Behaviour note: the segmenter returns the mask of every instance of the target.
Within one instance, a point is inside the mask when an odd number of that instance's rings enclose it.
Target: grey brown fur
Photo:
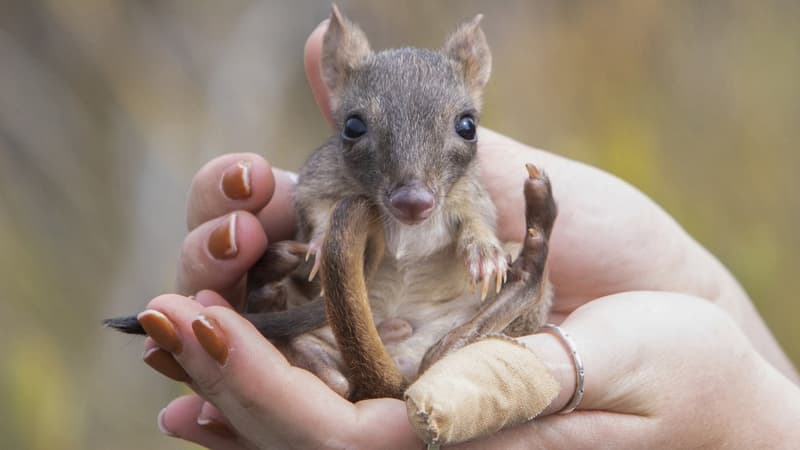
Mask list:
[[[368,132],[356,140],[335,136],[315,152],[301,171],[294,197],[303,240],[307,240],[321,270],[328,320],[333,329],[324,328],[313,332],[317,342],[327,342],[317,353],[329,359],[332,351],[342,353],[333,358],[350,381],[342,393],[354,399],[401,393],[403,386],[441,356],[483,335],[506,331],[516,335],[533,332],[544,321],[549,305],[549,290],[545,272],[547,241],[556,211],[547,177],[532,168],[523,191],[529,208],[526,214],[532,234],[526,237],[522,256],[511,268],[507,287],[483,303],[470,286],[477,285],[479,290],[500,285],[508,267],[505,253],[495,235],[496,210],[478,177],[475,140],[465,139],[454,131],[457,120],[467,115],[478,119],[483,88],[489,77],[491,56],[477,17],[461,26],[439,51],[409,48],[372,52],[362,32],[334,10],[324,41],[322,74],[331,96],[333,123],[342,130],[349,117],[362,118]],[[339,264],[348,247],[336,246],[339,253],[329,253],[327,243],[350,242],[330,221],[342,201],[370,205],[381,228],[380,257],[366,255],[375,263],[367,273],[364,288],[352,285],[365,268],[362,263]],[[419,223],[407,224],[391,209],[393,194],[404,189],[433,197],[433,212]],[[373,324],[399,320],[409,324],[410,334],[381,344]],[[386,349],[404,377],[398,382],[395,370],[369,366],[370,359],[385,368]],[[363,296],[369,318],[360,317],[349,308]],[[338,330],[342,323],[361,328],[360,332]],[[397,385],[387,391],[381,371]],[[350,251],[361,252],[365,249],[352,244]],[[307,360],[309,346],[305,344],[302,359]]]

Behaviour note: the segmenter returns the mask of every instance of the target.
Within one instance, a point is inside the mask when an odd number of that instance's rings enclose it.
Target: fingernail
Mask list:
[[[155,347],[146,351],[143,356],[143,361],[152,368],[163,375],[175,381],[188,383],[192,380],[180,364],[176,361],[172,354],[160,348]]]
[[[199,315],[192,323],[192,328],[197,339],[206,352],[222,366],[227,362],[228,350],[226,340],[221,330],[216,322],[204,315]]]
[[[209,236],[208,245],[208,249],[212,256],[217,259],[227,259],[235,256],[238,252],[238,248],[236,242],[236,222],[237,214],[233,213],[213,230]]]
[[[235,200],[247,199],[251,195],[250,170],[252,164],[250,161],[242,160],[227,169],[223,174],[221,182],[221,188],[223,193],[227,198]]]
[[[159,311],[153,310],[146,310],[137,316],[137,319],[147,334],[157,343],[159,347],[171,353],[178,354],[182,351],[182,343],[176,329],[167,316]]]
[[[166,410],[164,407],[159,413],[157,417],[157,426],[160,432],[165,435],[172,437],[177,437],[177,435],[171,432],[166,426],[164,422],[164,418]]]
[[[207,419],[202,419],[198,418],[197,423],[198,425],[207,431],[211,432],[222,437],[230,438],[235,436],[235,433],[225,424],[221,422],[215,420]]]

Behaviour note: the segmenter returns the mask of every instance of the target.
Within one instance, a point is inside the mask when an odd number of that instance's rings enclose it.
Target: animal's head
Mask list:
[[[443,49],[436,51],[408,48],[373,52],[363,32],[341,15],[334,5],[327,31],[324,36],[322,58],[322,77],[329,91],[334,125],[340,134],[342,152],[348,172],[375,196],[374,200],[398,220],[406,224],[415,224],[424,221],[441,205],[452,186],[472,166],[476,153],[478,116],[481,104],[481,93],[490,76],[491,55],[480,25],[481,15],[463,24],[447,39]]]

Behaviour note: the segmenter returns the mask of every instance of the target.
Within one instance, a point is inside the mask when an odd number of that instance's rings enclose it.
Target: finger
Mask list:
[[[294,237],[296,228],[294,208],[292,197],[292,193],[294,186],[297,182],[297,175],[291,172],[285,171],[278,169],[273,169],[275,184],[274,194],[268,204],[256,214],[267,234],[273,242],[291,239]]]
[[[290,366],[281,353],[260,335],[253,326],[230,308],[217,306],[206,308],[193,299],[171,294],[154,298],[147,307],[165,316],[175,332],[166,334],[181,341],[180,349],[174,356],[192,378],[192,388],[219,408],[237,431],[257,448],[282,448],[291,443],[298,448],[317,448],[335,442],[360,442],[354,448],[369,448],[378,439],[391,438],[391,444],[385,448],[408,448],[419,443],[407,420],[404,404],[398,400],[382,399],[363,402],[355,405],[340,397],[309,372]],[[387,433],[386,425],[392,425]]]
[[[169,378],[175,381],[187,383],[192,388],[192,382],[191,378],[176,359],[173,354],[166,350],[162,349],[159,345],[153,338],[148,336],[145,340],[144,344],[143,361],[156,371]],[[228,308],[232,308],[230,304],[223,298],[219,295],[211,291],[204,290],[199,292],[194,296],[194,300],[202,306],[219,306]]]
[[[181,351],[174,356],[192,378],[194,388],[221,409],[235,427],[246,436],[262,436],[257,445],[266,448],[276,448],[280,442],[305,442],[310,446],[319,444],[314,438],[321,439],[325,436],[334,436],[340,431],[334,427],[326,428],[319,425],[330,421],[331,414],[335,417],[353,413],[353,405],[337,395],[310,373],[290,366],[281,353],[265,340],[252,325],[231,309],[217,306],[204,308],[198,302],[176,295],[163,295],[151,301],[148,308],[160,311],[170,320],[182,342]],[[309,423],[309,429],[297,428],[301,423]],[[317,408],[324,403],[327,408]]]
[[[604,396],[604,390],[615,384],[614,376],[619,372],[626,373],[631,369],[625,357],[638,353],[629,351],[621,355],[617,355],[614,349],[629,347],[637,341],[620,342],[625,338],[614,339],[613,334],[605,330],[598,330],[596,322],[598,317],[585,320],[587,310],[602,311],[608,299],[597,299],[596,303],[579,308],[560,325],[561,329],[569,338],[575,347],[584,367],[584,395],[577,409],[582,410],[603,409],[608,398]],[[576,363],[566,343],[554,333],[546,332],[539,333],[519,339],[541,358],[560,386],[559,395],[542,414],[549,415],[562,411],[575,394],[578,378],[576,371]],[[613,341],[617,347],[609,347]],[[598,331],[606,334],[598,336]]]
[[[356,448],[373,448],[377,438],[387,442],[387,448],[411,448],[419,446],[419,441],[411,430],[403,403],[396,400],[381,399],[359,403],[355,406],[335,393],[316,377],[307,371],[290,366],[284,357],[273,346],[263,339],[258,331],[235,312],[225,308],[211,307],[204,310],[203,314],[217,328],[216,332],[225,342],[227,357],[219,367],[225,391],[210,394],[213,401],[245,436],[264,435],[264,427],[267,423],[274,432],[262,441],[253,442],[259,447],[272,448],[275,442],[293,442],[297,448],[318,447],[323,442],[361,442]],[[219,352],[211,351],[212,358]],[[215,348],[216,344],[204,348]]]
[[[186,383],[191,383],[191,377],[187,374],[183,368],[175,359],[172,353],[161,348],[151,337],[145,338],[144,349],[142,356],[143,361],[154,370],[162,375],[175,381]]]
[[[213,291],[209,290],[201,290],[195,294],[194,299],[200,304],[205,307],[213,306],[217,306],[229,308],[233,309],[232,305],[219,294]]]
[[[185,295],[192,295],[203,289],[210,289],[221,293],[235,305],[240,305],[244,298],[244,277],[248,270],[263,254],[267,245],[267,238],[259,220],[248,212],[238,211],[202,224],[190,232],[183,243],[177,274],[178,292]]]
[[[740,381],[734,376],[726,376],[726,383],[717,383],[714,373],[736,352],[734,370],[746,371],[750,346],[731,319],[720,309],[702,299],[678,294],[659,292],[631,292],[598,299],[576,310],[561,326],[573,340],[585,366],[585,397],[575,412],[564,415],[553,414],[563,407],[575,391],[575,372],[572,360],[561,341],[549,334],[540,333],[520,339],[540,357],[561,385],[562,393],[543,417],[479,441],[459,446],[460,450],[476,448],[517,448],[519,442],[525,442],[525,448],[590,448],[601,442],[611,448],[642,448],[681,447],[671,432],[666,435],[663,431],[686,427],[684,409],[675,405],[693,405],[717,401],[725,396],[724,390],[746,392],[748,380]],[[699,426],[711,419],[694,410],[693,414]]]
[[[328,91],[321,77],[321,58],[323,38],[324,34],[328,27],[329,19],[326,19],[317,26],[311,33],[306,42],[304,52],[304,59],[306,75],[311,89],[320,111],[323,115],[328,123],[332,125],[332,121],[331,114]]]
[[[262,209],[271,199],[275,190],[275,181],[270,164],[260,156],[252,153],[225,154],[208,162],[197,172],[191,184],[187,206],[187,224],[190,231],[201,224],[235,210],[246,210],[254,213]]]
[[[220,374],[222,388],[209,393],[209,399],[219,406],[237,427],[241,426],[246,435],[257,434],[263,425],[258,419],[266,420],[278,435],[268,437],[280,441],[317,443],[316,438],[323,436],[334,436],[341,431],[334,428],[325,429],[324,424],[330,423],[330,415],[338,416],[344,414],[353,413],[352,405],[337,395],[309,372],[290,366],[282,354],[264,339],[256,329],[234,312],[224,308],[212,307],[204,310],[205,323],[211,324],[212,332],[219,341],[204,346],[216,364]],[[307,430],[297,429],[297,423],[317,424],[313,427],[313,435]],[[194,327],[195,335],[202,334],[201,327],[196,323]],[[271,441],[257,443],[266,446],[272,445]],[[257,398],[270,400],[263,402],[253,401]],[[222,352],[215,350],[220,346],[224,348]],[[319,404],[325,404],[327,408],[319,408]],[[242,409],[241,405],[249,405],[248,409]]]
[[[216,450],[241,450],[247,448],[230,428],[218,429],[200,425],[198,419],[206,408],[207,402],[195,395],[190,395],[176,398],[162,410],[158,417],[158,427],[166,435],[176,437]]]
[[[703,381],[703,374],[708,373],[715,363],[706,355],[730,355],[732,351],[739,351],[745,356],[751,347],[740,335],[730,330],[738,330],[729,317],[719,308],[702,299],[679,294],[662,292],[630,292],[597,299],[576,310],[560,326],[570,335],[583,361],[585,371],[584,396],[578,410],[604,410],[644,417],[651,415],[657,400],[662,398],[666,386],[677,395],[697,391],[688,387],[682,391],[676,388],[679,382],[691,383]],[[573,361],[561,340],[548,332],[521,338],[551,368],[563,391],[558,402],[549,412],[558,411],[574,395],[576,376]],[[733,336],[742,341],[735,349],[729,348],[735,343],[719,339],[720,335]],[[698,377],[685,376],[679,380],[673,377],[678,366],[683,376],[687,372]],[[691,360],[685,355],[705,355]]]

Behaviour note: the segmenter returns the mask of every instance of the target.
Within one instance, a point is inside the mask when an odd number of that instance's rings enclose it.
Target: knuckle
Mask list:
[[[214,371],[214,374],[202,374],[199,376],[193,374],[193,379],[198,389],[202,392],[204,396],[210,399],[215,399],[219,398],[228,390],[227,387],[224,376],[218,371]]]

